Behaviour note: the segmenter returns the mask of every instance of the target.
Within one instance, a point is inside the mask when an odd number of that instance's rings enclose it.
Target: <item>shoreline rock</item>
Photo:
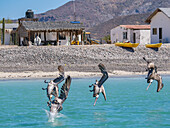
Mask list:
[[[94,73],[100,72],[97,66],[99,63],[103,63],[106,67],[109,73],[112,73],[117,70],[121,71],[130,72],[134,72],[134,74],[138,72],[145,72],[146,62],[142,59],[144,56],[155,63],[158,67],[158,71],[170,71],[170,45],[163,45],[158,51],[151,49],[147,48],[146,49],[144,45],[140,45],[134,49],[117,47],[113,44],[110,45],[95,45],[73,46],[38,46],[26,47],[20,46],[16,47],[4,47],[0,46],[0,72],[8,73],[37,72],[57,72],[57,65],[64,65],[66,73],[70,71],[83,72],[96,72]]]

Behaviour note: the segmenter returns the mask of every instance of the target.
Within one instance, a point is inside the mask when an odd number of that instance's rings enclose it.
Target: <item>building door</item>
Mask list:
[[[162,43],[162,28],[159,28],[159,43]]]
[[[136,43],[136,33],[133,33],[133,43]]]

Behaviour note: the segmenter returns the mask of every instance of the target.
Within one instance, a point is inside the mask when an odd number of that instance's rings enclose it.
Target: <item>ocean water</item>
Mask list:
[[[46,86],[42,79],[36,80],[0,80],[0,128],[21,128],[25,127],[34,128],[52,128],[56,127],[67,128],[85,128],[89,127],[94,128],[138,128],[136,127],[145,128],[166,128],[170,127],[170,76],[163,76],[164,87],[158,94],[156,91],[157,87],[157,83],[153,82],[148,91],[146,91],[147,85],[146,80],[142,77],[130,78],[109,78],[104,84],[106,92],[107,97],[107,101],[105,101],[101,93],[95,107],[93,106],[94,100],[88,86],[93,83],[94,83],[96,78],[87,79],[72,79],[71,87],[68,98],[63,105],[63,110],[52,120],[48,117],[49,109],[46,104],[47,101],[46,92],[41,89],[41,88]],[[58,85],[61,87],[62,84]]]

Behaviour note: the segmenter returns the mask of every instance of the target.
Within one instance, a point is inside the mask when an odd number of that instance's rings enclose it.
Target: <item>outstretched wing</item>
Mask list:
[[[156,80],[158,84],[157,87],[157,92],[158,92],[163,88],[162,77],[160,75],[156,74],[155,76],[155,80]]]
[[[98,66],[101,71],[101,72],[103,75],[99,81],[98,85],[100,88],[102,84],[103,86],[103,84],[108,78],[108,74],[104,65],[100,63]]]
[[[71,78],[72,77],[68,76],[65,81],[65,82],[61,88],[60,92],[60,96],[59,97],[62,101],[62,103],[67,99],[70,88],[71,82]]]
[[[61,83],[64,79],[64,77],[65,76],[61,75],[52,81],[56,84],[57,84]]]
[[[101,90],[102,88],[102,93],[104,97],[104,98],[106,102],[106,95],[105,90],[103,85],[102,87]]]
[[[53,80],[53,82],[57,84],[61,83],[64,79],[64,67],[61,65],[58,66],[59,74],[60,76]]]

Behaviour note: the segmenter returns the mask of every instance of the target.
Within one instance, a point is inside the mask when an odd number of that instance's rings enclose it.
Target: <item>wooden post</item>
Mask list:
[[[70,44],[71,46],[72,38],[72,32],[70,30]]]
[[[83,32],[83,43],[85,43],[86,39],[86,34],[84,30]]]
[[[81,45],[84,45],[83,36],[83,31],[81,31]]]
[[[78,32],[77,30],[75,34],[76,38],[76,43],[77,45],[78,37]]]
[[[30,31],[28,31],[28,41],[30,41]]]
[[[36,32],[34,32],[33,35],[33,39],[35,39],[35,36]]]
[[[31,32],[29,30],[28,35],[28,41],[26,45],[29,46],[30,45],[31,37]],[[24,38],[25,38],[25,37],[24,36]]]
[[[15,32],[14,39],[14,45],[18,45],[17,40],[18,39],[17,36],[17,32]]]
[[[44,33],[44,44],[47,45],[46,40],[46,30]]]
[[[57,31],[56,34],[56,41],[54,42],[54,46],[58,45],[57,44]]]
[[[57,46],[59,46],[59,32],[57,30]]]
[[[21,37],[20,36],[20,32],[19,34],[18,39],[19,42],[19,46],[22,46]]]

